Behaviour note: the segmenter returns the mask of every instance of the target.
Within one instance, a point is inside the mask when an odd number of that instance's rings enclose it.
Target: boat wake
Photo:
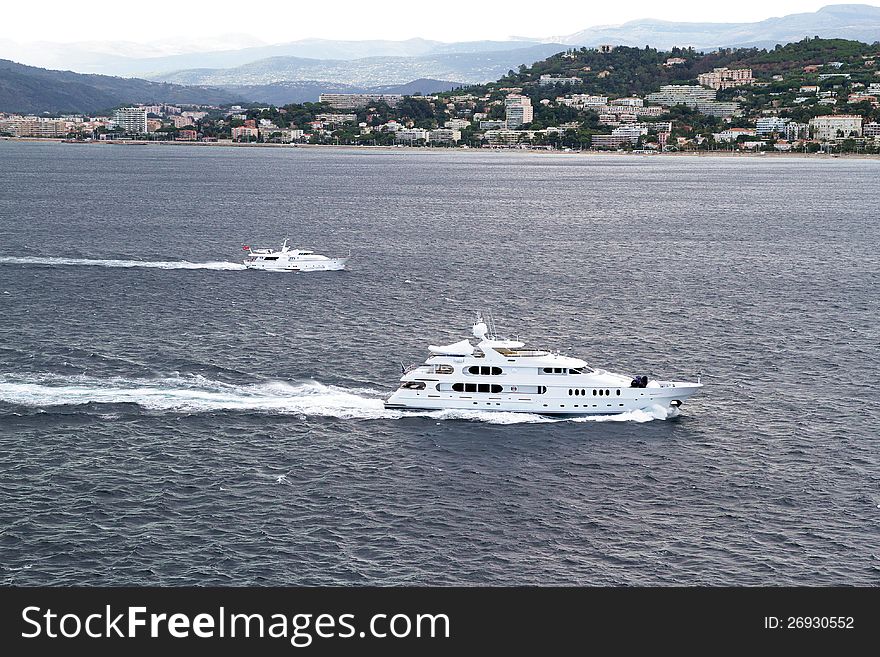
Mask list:
[[[118,268],[145,268],[168,269],[200,269],[230,271],[245,270],[245,265],[237,263],[223,261],[205,262],[173,261],[150,261],[111,259],[93,259],[31,256],[18,257],[12,256],[0,256],[0,264],[24,265],[65,266],[92,266]]]
[[[346,388],[313,381],[295,382],[263,382],[241,385],[225,383],[198,375],[155,378],[100,378],[81,375],[30,374],[0,374],[0,402],[34,408],[45,408],[94,404],[133,404],[150,411],[192,414],[231,411],[368,420],[414,418],[428,418],[436,420],[463,420],[505,425],[541,423],[624,421],[644,422],[672,417],[672,413],[659,406],[650,411],[634,411],[612,416],[558,418],[524,413],[470,410],[412,411],[387,410],[382,403],[388,392],[366,388]]]

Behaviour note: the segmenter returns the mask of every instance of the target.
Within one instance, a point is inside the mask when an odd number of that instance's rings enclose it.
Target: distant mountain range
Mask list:
[[[240,96],[254,101],[278,106],[291,103],[316,102],[322,93],[375,93],[412,95],[419,94],[423,95],[450,90],[463,85],[459,83],[429,79],[420,79],[405,84],[369,87],[361,87],[318,81],[287,81],[264,85],[228,86],[227,90]]]
[[[542,44],[511,50],[435,54],[415,57],[370,57],[358,59],[316,59],[296,57],[275,57],[263,59],[233,68],[183,70],[150,77],[150,79],[176,83],[220,86],[263,85],[295,81],[319,80],[340,84],[364,87],[368,86],[404,84],[414,79],[454,80],[469,83],[479,83],[494,80],[522,64],[529,64],[566,49],[563,44]]]
[[[642,47],[646,45],[661,49],[667,49],[676,46],[691,46],[699,50],[712,50],[721,47],[771,47],[797,41],[807,36],[819,36],[823,38],[841,38],[871,43],[880,40],[880,7],[861,4],[828,5],[815,12],[795,14],[751,23],[703,23],[671,22],[649,19],[631,21],[618,26],[595,27],[551,39],[565,44],[592,47],[602,44],[625,45]]]
[[[68,112],[90,113],[132,103],[150,103],[221,104],[241,101],[241,97],[230,91],[201,87],[191,87],[145,80],[97,75],[86,75],[63,71],[55,71],[19,64],[6,60],[0,60],[0,111],[21,113]]]
[[[229,47],[221,48],[215,47],[191,50],[197,44],[181,43],[177,53],[169,43],[139,45],[126,42],[86,43],[67,43],[63,44],[43,43],[22,45],[8,39],[0,39],[0,56],[10,59],[48,68],[66,67],[78,72],[147,77],[175,71],[198,68],[231,68],[275,57],[293,57],[313,59],[351,60],[372,57],[394,57],[403,58],[462,53],[484,53],[515,50],[543,44],[542,40],[485,41],[448,43],[417,38],[400,41],[379,40],[347,41],[308,39],[279,44],[241,47],[237,45],[244,39],[239,35],[230,41]]]

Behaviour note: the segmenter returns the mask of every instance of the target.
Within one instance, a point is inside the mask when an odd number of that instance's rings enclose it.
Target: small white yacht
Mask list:
[[[473,335],[478,343],[475,348],[468,339],[445,346],[429,346],[430,355],[424,364],[405,368],[400,387],[384,404],[388,409],[471,409],[561,415],[610,415],[636,410],[649,410],[656,407],[677,408],[703,386],[698,382],[648,380],[647,376],[628,376],[590,367],[586,361],[542,350],[526,349],[522,342],[498,338],[479,316],[473,327]]]
[[[293,249],[288,246],[289,239],[285,239],[279,252],[271,248],[263,249],[254,249],[247,245],[242,247],[248,254],[243,263],[247,269],[257,269],[277,271],[298,271],[302,272],[336,270],[343,270],[349,257],[333,258],[316,254],[312,251],[307,250]]]

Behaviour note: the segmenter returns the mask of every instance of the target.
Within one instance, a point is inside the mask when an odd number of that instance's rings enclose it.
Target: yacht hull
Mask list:
[[[293,260],[281,263],[275,262],[245,262],[244,265],[248,269],[271,271],[312,272],[317,271],[336,271],[344,269],[348,258],[333,258],[333,259],[314,261],[299,261]]]
[[[556,390],[550,389],[546,394],[527,396],[513,394],[447,393],[428,390],[413,390],[399,389],[385,403],[385,409],[408,410],[473,410],[532,413],[546,415],[580,416],[585,415],[613,415],[638,410],[651,410],[658,406],[662,408],[676,408],[686,401],[701,388],[702,384],[670,382],[666,387],[626,388],[615,389],[611,397],[587,395],[583,397],[568,394],[568,388]]]

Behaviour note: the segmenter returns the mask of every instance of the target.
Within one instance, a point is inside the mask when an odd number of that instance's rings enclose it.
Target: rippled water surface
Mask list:
[[[605,157],[465,153],[0,144],[0,582],[7,584],[351,584],[808,585],[880,583],[880,423],[878,374],[880,251],[876,194],[880,163],[868,160],[779,160],[772,158]],[[384,411],[381,401],[395,387],[401,364],[424,360],[427,346],[466,338],[474,309],[491,309],[501,332],[627,373],[692,379],[701,370],[706,388],[671,419],[639,413],[612,421],[574,421],[512,414]],[[348,271],[305,275],[241,271],[242,243],[275,247],[288,234],[296,244],[333,256],[353,252]]]

